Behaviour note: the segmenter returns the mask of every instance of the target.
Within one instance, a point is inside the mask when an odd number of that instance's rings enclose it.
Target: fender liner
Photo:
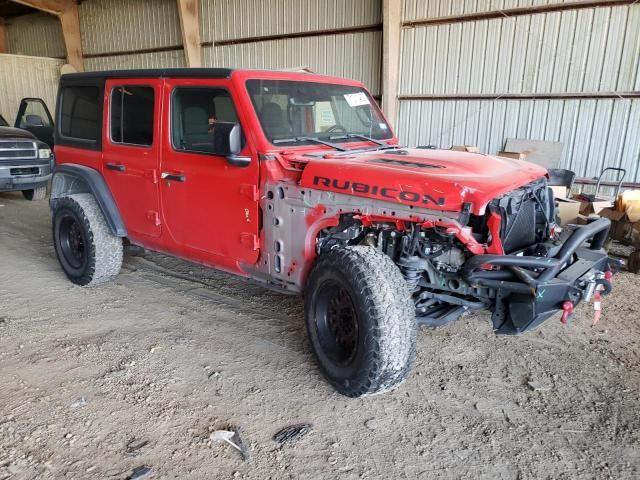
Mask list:
[[[111,232],[118,237],[127,237],[127,231],[114,199],[101,173],[95,169],[82,165],[65,163],[56,166],[53,176],[50,204],[51,210],[55,209],[57,201],[60,197],[78,193],[91,193],[96,200],[104,216],[106,222]]]

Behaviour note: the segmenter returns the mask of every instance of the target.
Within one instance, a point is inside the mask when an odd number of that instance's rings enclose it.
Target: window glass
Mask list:
[[[0,126],[9,126],[5,119],[0,114]]]
[[[99,116],[100,108],[100,92],[98,88],[93,86],[80,86],[76,87],[65,87],[62,94],[62,102],[60,124],[60,133],[66,137],[89,140],[98,140],[100,129],[100,120]]]
[[[227,90],[220,88],[183,87],[175,89],[172,99],[172,139],[174,148],[178,150],[208,153],[214,153],[216,149],[214,134],[218,124],[218,129],[222,131],[222,124],[239,123],[231,96]]]
[[[299,137],[313,137],[335,142],[354,141],[352,135],[362,135],[376,139],[387,139],[392,137],[390,128],[370,95],[362,88],[344,85],[299,81],[267,80],[247,80],[247,88],[252,102],[265,134],[270,141],[278,144],[295,143],[304,143]]]
[[[26,100],[26,107],[18,122],[19,128],[38,127],[51,127],[51,123],[49,114],[40,100]]]
[[[153,142],[154,118],[154,91],[152,87],[144,86],[130,86],[126,85],[112,88],[110,108],[110,122],[111,138],[113,142],[145,146],[150,146]]]

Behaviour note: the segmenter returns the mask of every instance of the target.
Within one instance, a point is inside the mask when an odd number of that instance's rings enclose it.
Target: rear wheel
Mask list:
[[[394,389],[404,380],[412,365],[415,356],[416,326],[414,307],[408,287],[398,268],[390,258],[372,247],[357,246],[331,250],[319,258],[308,280],[305,297],[306,323],[312,349],[324,375],[340,393],[352,397],[356,397],[383,392]]]
[[[75,194],[58,199],[53,214],[53,240],[58,259],[66,275],[73,283],[85,286],[103,283],[116,277],[121,268],[123,255],[122,239],[112,234],[108,227],[97,203],[91,194]]]
[[[22,191],[24,198],[30,201],[36,201],[45,199],[47,190],[47,184],[44,184],[33,189],[23,190]]]

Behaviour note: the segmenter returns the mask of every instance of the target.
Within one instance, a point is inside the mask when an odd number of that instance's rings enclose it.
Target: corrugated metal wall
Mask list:
[[[203,53],[204,66],[217,66],[273,69],[306,66],[317,72],[357,79],[366,83],[375,95],[380,95],[381,31],[381,0],[201,0],[201,38],[205,45]],[[185,63],[176,0],[84,0],[79,7],[83,50],[86,70],[103,70],[121,68],[184,67]],[[10,38],[17,38],[10,45],[10,52],[15,54],[22,45],[33,55],[64,57],[65,53],[59,23],[55,17],[38,13],[38,18],[30,19],[31,15],[16,19],[16,27],[9,26]],[[53,41],[42,42],[40,29],[43,25]],[[296,38],[255,38],[290,35]],[[349,31],[364,27],[366,31]],[[31,25],[30,29],[23,29],[22,25]],[[245,43],[232,44],[237,39]]]
[[[55,57],[64,58],[66,54],[60,21],[55,16],[44,13],[36,13],[13,18],[7,21],[7,43],[8,53],[23,55],[46,57]]]
[[[640,181],[640,99],[623,98],[623,92],[640,91],[640,5],[576,9],[486,20],[471,20],[403,28],[400,88],[400,115],[397,129],[402,140],[410,144],[433,144],[447,148],[453,144],[475,144],[488,154],[503,149],[505,138],[515,137],[559,141],[564,143],[563,166],[576,170],[579,176],[595,176],[606,166],[621,166],[630,172],[629,180]],[[425,2],[415,0],[405,0],[405,22],[423,19],[426,15],[447,16],[486,11],[490,3],[493,8],[510,8],[560,2],[505,1]],[[501,95],[533,95],[548,94],[573,97],[562,99],[500,99]],[[495,96],[497,100],[465,99],[464,95]],[[576,94],[594,97],[621,93],[617,98],[575,98]]]
[[[202,42],[214,44],[204,48],[204,63],[208,66],[223,66],[247,68],[265,68],[274,69],[307,66],[319,73],[342,76],[359,80],[368,85],[374,95],[380,95],[381,31],[369,31],[349,32],[349,28],[378,27],[381,22],[381,0],[202,0],[201,13]],[[283,36],[292,34],[310,34],[299,38],[256,39],[256,37]],[[248,43],[227,44],[240,39]],[[345,30],[339,33],[331,32],[337,29]]]
[[[55,104],[60,68],[65,63],[61,60],[26,56],[0,54],[0,112],[11,125],[16,118],[20,100],[25,97],[38,97],[44,100],[53,116]],[[29,72],[28,75],[16,75],[15,72]]]

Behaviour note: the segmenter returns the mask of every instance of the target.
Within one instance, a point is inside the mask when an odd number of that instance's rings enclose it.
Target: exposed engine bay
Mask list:
[[[352,214],[344,214],[339,225],[323,230],[318,240],[317,248],[319,255],[333,248],[351,245],[367,245],[376,248],[391,257],[400,269],[413,295],[418,323],[433,326],[442,325],[457,318],[466,311],[491,308],[496,296],[496,289],[490,287],[472,286],[464,280],[462,273],[463,266],[473,254],[445,227],[425,228],[416,224],[407,222],[404,229],[398,229],[396,222],[383,222],[366,226]],[[493,214],[500,217],[498,242],[506,254],[518,253],[538,256],[551,254],[560,247],[562,241],[551,237],[555,216],[553,194],[542,179],[491,201],[484,216],[469,215],[464,219],[476,241],[485,244],[496,243],[488,225]]]

